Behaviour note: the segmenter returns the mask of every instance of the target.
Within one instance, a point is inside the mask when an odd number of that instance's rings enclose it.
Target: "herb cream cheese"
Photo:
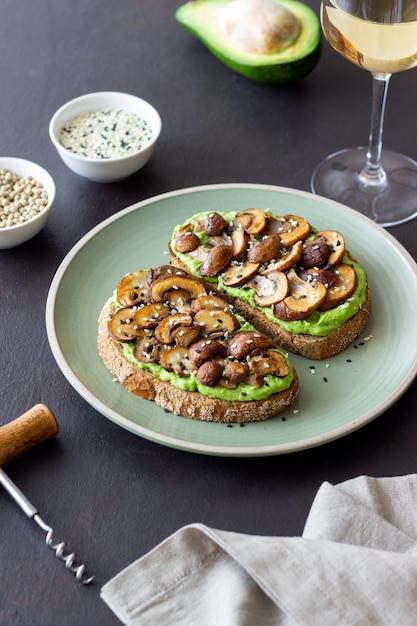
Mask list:
[[[152,130],[148,122],[137,115],[121,109],[110,108],[83,112],[66,123],[60,133],[59,140],[62,146],[71,152],[80,156],[95,159],[108,159],[122,157],[138,152],[148,144],[152,137]]]

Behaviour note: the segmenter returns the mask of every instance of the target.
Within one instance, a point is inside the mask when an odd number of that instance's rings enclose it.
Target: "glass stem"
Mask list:
[[[373,73],[372,115],[368,149],[366,159],[366,165],[359,175],[360,180],[363,185],[376,187],[381,189],[386,186],[386,174],[381,164],[382,142],[384,116],[387,92],[391,74],[383,73]]]

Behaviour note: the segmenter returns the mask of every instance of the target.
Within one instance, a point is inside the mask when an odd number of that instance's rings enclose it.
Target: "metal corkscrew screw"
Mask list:
[[[42,404],[38,404],[14,421],[0,428],[0,466],[24,450],[56,435],[58,431],[55,417],[48,407]],[[26,515],[35,521],[42,530],[46,532],[46,545],[55,552],[56,557],[64,562],[66,569],[72,572],[80,583],[86,585],[92,582],[95,577],[86,575],[86,567],[83,563],[76,565],[75,560],[75,553],[65,552],[66,542],[54,543],[54,531],[40,516],[38,510],[0,467],[0,482]]]

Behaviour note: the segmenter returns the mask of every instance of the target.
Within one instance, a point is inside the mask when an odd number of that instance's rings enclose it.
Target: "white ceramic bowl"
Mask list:
[[[30,177],[42,184],[48,195],[48,200],[47,204],[37,215],[26,221],[12,226],[0,227],[0,249],[5,249],[17,246],[30,239],[38,233],[44,226],[49,216],[55,197],[55,185],[53,179],[47,171],[36,163],[24,159],[9,157],[0,157],[0,170],[5,169],[15,174],[21,178]]]
[[[115,182],[126,178],[142,168],[148,161],[154,149],[161,131],[161,119],[157,111],[150,103],[136,96],[118,92],[98,92],[83,95],[72,100],[60,107],[50,120],[49,131],[50,139],[64,162],[74,172],[95,182]],[[78,155],[63,147],[59,139],[60,132],[65,124],[82,113],[101,109],[119,109],[135,114],[149,124],[152,132],[151,140],[142,149],[126,156],[102,159],[98,158],[91,158]]]

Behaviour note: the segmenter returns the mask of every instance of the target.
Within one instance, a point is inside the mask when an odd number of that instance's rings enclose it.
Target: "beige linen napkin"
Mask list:
[[[101,590],[103,599],[125,625],[238,626],[268,625],[281,626],[386,625],[417,626],[417,474],[393,478],[372,478],[364,476],[333,486],[326,482],[321,486],[315,498],[301,538],[251,536],[213,529],[201,524],[192,524],[181,529],[108,582]]]

